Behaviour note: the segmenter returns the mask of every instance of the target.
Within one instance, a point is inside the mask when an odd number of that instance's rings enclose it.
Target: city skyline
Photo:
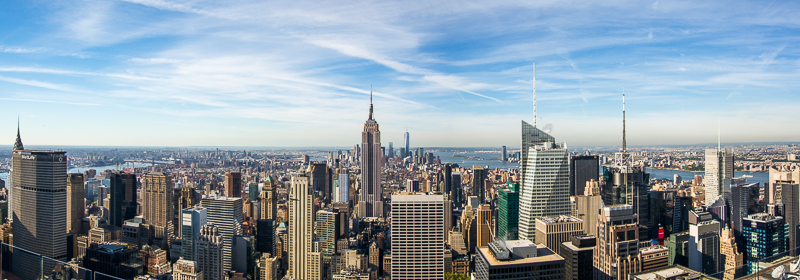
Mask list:
[[[618,105],[623,86],[628,96],[629,141],[643,145],[713,143],[716,137],[714,129],[719,118],[724,142],[796,141],[800,132],[780,128],[798,124],[791,104],[800,100],[790,90],[798,86],[797,17],[798,3],[743,2],[733,6],[725,2],[692,3],[654,2],[582,3],[471,3],[465,6],[455,2],[313,4],[294,2],[285,4],[240,2],[236,5],[158,1],[124,1],[118,2],[49,4],[12,2],[0,14],[5,30],[0,32],[0,83],[5,89],[0,98],[7,109],[0,113],[0,137],[13,138],[15,116],[20,115],[23,133],[29,145],[172,146],[348,146],[358,143],[358,129],[366,113],[370,83],[375,86],[375,119],[381,121],[385,142],[402,143],[402,134],[408,129],[415,147],[483,147],[509,145],[520,138],[516,120],[531,121],[532,62],[538,63],[539,127],[551,124],[553,135],[573,146],[617,145]],[[68,135],[74,125],[107,127],[106,133],[71,134],[53,144],[52,135]],[[127,130],[157,132],[160,138],[122,132]]]

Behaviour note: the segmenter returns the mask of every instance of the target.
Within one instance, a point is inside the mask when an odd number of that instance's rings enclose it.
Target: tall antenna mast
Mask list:
[[[625,113],[625,97],[624,88],[623,86],[622,106],[623,120],[622,125],[623,123],[623,127],[622,146],[622,151],[624,152],[628,151],[626,149],[626,132]]]
[[[536,75],[535,67],[535,63],[533,63],[533,111],[534,115],[533,125],[535,128],[537,123],[536,106],[536,82],[535,73]]]

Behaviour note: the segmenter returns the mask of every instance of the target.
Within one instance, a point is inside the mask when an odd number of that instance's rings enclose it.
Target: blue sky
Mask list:
[[[385,147],[391,141],[398,146],[406,129],[411,133],[412,146],[519,146],[520,120],[532,121],[532,64],[536,62],[539,127],[551,123],[553,137],[572,146],[619,145],[621,131],[621,93],[626,90],[629,145],[687,144],[715,142],[719,120],[723,142],[800,141],[800,52],[800,3],[793,1],[552,1],[193,1],[133,0],[129,1],[2,1],[0,14],[0,137],[13,144],[17,114],[21,119],[24,143],[36,145],[218,146],[350,146],[357,143],[368,111],[370,84],[374,91],[375,114]]]

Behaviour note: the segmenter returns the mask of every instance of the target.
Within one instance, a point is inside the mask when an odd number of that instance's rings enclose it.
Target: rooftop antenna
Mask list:
[[[625,114],[625,98],[624,87],[623,88],[622,105],[623,121],[622,123],[623,125],[622,147],[622,151],[624,152],[628,151],[626,149],[626,133]]]
[[[373,120],[373,101],[372,84],[370,87],[370,103],[369,116],[369,120]]]
[[[533,110],[534,116],[533,125],[535,128],[537,123],[536,106],[536,83],[535,72],[536,74],[535,67],[535,61],[533,64]]]

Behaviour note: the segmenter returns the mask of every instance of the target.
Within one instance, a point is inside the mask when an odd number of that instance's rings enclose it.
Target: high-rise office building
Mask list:
[[[507,156],[507,148],[506,146],[502,146],[502,149],[501,153],[502,153],[501,157],[501,161],[506,162],[508,161]]]
[[[259,219],[256,223],[256,250],[260,253],[269,253],[271,257],[276,255],[275,250],[275,246],[276,242],[275,237],[277,224],[275,224],[274,220],[268,219]]]
[[[598,156],[571,156],[570,159],[569,180],[570,188],[570,196],[576,196],[584,194],[587,181],[593,180],[598,181],[599,179],[599,160]]]
[[[266,219],[275,220],[276,218],[277,197],[276,192],[276,183],[274,179],[270,174],[261,183],[261,189],[260,200],[261,208],[260,219]]]
[[[175,224],[177,225],[175,231],[175,235],[177,238],[181,238],[183,232],[182,228],[183,224],[182,220],[183,218],[182,210],[189,208],[195,205],[197,200],[196,197],[197,193],[194,189],[193,184],[189,183],[185,183],[181,188],[178,197],[174,197],[173,199],[178,199],[177,204],[178,205],[174,205],[176,214]]]
[[[570,240],[570,236],[584,234],[583,225],[583,221],[577,218],[570,216],[559,216],[555,217],[541,217],[536,219],[536,242],[543,244],[556,253],[560,255],[560,251],[561,244]]]
[[[189,208],[183,209],[181,213],[182,217],[181,221],[182,225],[181,230],[182,231],[181,238],[181,255],[184,260],[195,261],[196,241],[200,233],[201,227],[207,223],[207,209],[201,206],[196,206]]]
[[[411,152],[409,144],[409,133],[407,130],[404,134],[404,152],[402,156],[402,158],[404,158],[410,156]]]
[[[173,232],[173,222],[174,218],[173,201],[173,186],[171,176],[160,172],[151,172],[142,176],[142,201],[144,222],[153,228],[153,237],[161,240],[162,244],[166,244]]]
[[[453,207],[458,208],[462,207],[464,203],[464,194],[462,188],[462,178],[460,172],[453,172],[451,178],[451,193],[450,191],[451,196],[450,198],[453,203]]]
[[[223,248],[225,247],[223,239],[225,237],[213,223],[207,223],[206,225],[202,226],[196,242],[196,258],[197,266],[203,273],[204,279],[209,280],[221,280],[225,279],[224,274],[225,269],[223,263],[224,263],[223,256]]]
[[[761,269],[758,265],[759,262],[769,257],[777,256],[789,249],[788,245],[789,229],[783,217],[779,217],[764,213],[758,213],[749,215],[743,219],[743,230],[742,234],[745,240],[745,246],[744,250],[748,273],[751,274]]]
[[[381,186],[381,172],[382,162],[379,125],[373,117],[373,112],[372,97],[370,97],[370,106],[368,119],[364,125],[364,129],[362,133],[362,151],[360,160],[361,166],[361,187],[358,204],[358,210],[357,215],[360,217],[384,217],[383,208],[383,190]]]
[[[579,195],[574,197],[575,201],[576,217],[583,221],[583,228],[587,235],[596,236],[597,224],[597,214],[603,206],[602,198],[600,194],[599,182],[595,181],[590,181],[585,190],[584,194]]]
[[[689,234],[688,229],[687,231],[672,233],[664,242],[665,246],[669,249],[669,254],[668,265],[677,265],[688,266],[689,242]]]
[[[483,166],[473,165],[472,188],[472,195],[477,196],[481,204],[485,203],[485,182],[487,175],[485,168]]]
[[[639,231],[638,218],[633,205],[615,205],[603,207],[600,212],[599,215],[597,234],[597,245],[594,251],[594,279],[601,280],[607,280],[616,279],[620,280],[627,279],[629,274],[641,271],[642,263],[641,254],[639,250]]]
[[[84,200],[84,185],[83,174],[79,173],[70,173],[67,178],[67,229],[68,233],[80,234],[81,230],[82,220],[84,216],[85,203]]]
[[[679,191],[675,189],[668,189],[664,190],[651,190],[649,193],[649,214],[652,226],[649,235],[655,239],[663,240],[665,238],[676,232],[680,232],[688,230],[688,211],[692,208],[691,197],[683,196],[679,195]]]
[[[393,142],[389,142],[389,146],[387,154],[387,157],[391,159],[392,158],[394,158],[394,153]]]
[[[317,238],[319,239],[320,251],[322,254],[323,263],[330,263],[331,256],[336,253],[336,244],[339,233],[342,229],[338,228],[343,225],[340,221],[341,217],[336,209],[331,210],[329,209],[325,209],[317,211]]]
[[[452,188],[452,167],[449,163],[445,163],[442,168],[442,184],[443,184],[441,192],[448,195],[451,201],[453,200],[453,193],[451,192]]]
[[[313,188],[307,175],[302,173],[292,175],[289,193],[289,216],[290,218],[288,232],[288,271],[287,276],[297,279],[308,279],[310,271],[309,263],[311,262],[310,256],[313,251],[313,227],[314,223],[313,200]]]
[[[688,259],[689,268],[707,274],[713,274],[718,272],[719,259],[720,253],[720,223],[717,221],[705,221],[694,224],[690,224],[689,228]]]
[[[196,262],[189,260],[180,259],[172,266],[172,280],[200,280],[204,279],[202,270],[201,272]]]
[[[476,210],[476,218],[477,236],[476,240],[477,242],[476,247],[485,246],[494,239],[492,215],[492,210],[489,204],[480,204]]]
[[[593,275],[593,267],[592,265],[593,251],[596,245],[596,236],[578,235],[570,235],[570,241],[564,242],[560,245],[559,253],[561,257],[565,259],[565,267],[566,275],[565,279],[570,280],[592,279]]]
[[[328,202],[331,194],[330,188],[328,186],[329,181],[327,164],[323,162],[311,162],[310,165],[310,169],[311,171],[307,173],[310,177],[311,184],[316,196],[322,198]]]
[[[123,226],[126,208],[124,203],[126,187],[122,176],[118,173],[111,173],[106,177],[109,181],[109,205],[105,205],[109,210],[109,215],[107,219],[110,224],[119,227]]]
[[[789,248],[796,248],[800,242],[798,242],[798,237],[800,237],[800,231],[798,231],[798,226],[800,226],[800,184],[781,184],[780,188],[782,192],[782,200],[784,207],[783,217],[789,229],[788,242]]]
[[[518,240],[519,199],[518,184],[509,182],[506,188],[498,190],[498,198],[497,237],[503,240]]]
[[[649,187],[649,176],[644,166],[634,165],[634,161],[633,157],[627,149],[625,109],[625,102],[623,93],[622,103],[623,101],[622,111],[623,115],[622,122],[622,149],[614,154],[614,161],[612,165],[608,167],[604,167],[603,176],[606,183],[605,188],[601,191],[603,198],[604,204],[608,206],[622,204],[632,205],[636,215],[638,227],[640,232],[638,236],[644,241],[649,239],[649,228],[650,224],[649,213],[649,197],[648,193]]]
[[[137,215],[138,202],[137,201],[137,182],[135,174],[127,173],[119,173],[122,179],[122,181],[125,187],[125,196],[123,200],[123,206],[125,210],[123,216],[123,220],[127,220],[132,219]]]
[[[46,151],[24,150],[18,133],[17,141],[12,156],[12,173],[10,174],[13,206],[12,219],[13,245],[20,248],[55,260],[66,261],[67,251],[66,241],[67,231],[67,158],[64,151]],[[14,265],[11,270],[19,277],[23,279],[37,279],[36,272],[42,268],[37,256],[26,254],[14,254]],[[44,267],[46,271],[53,267]]]
[[[704,177],[705,205],[711,205],[719,196],[723,195],[723,189],[729,187],[730,181],[734,176],[734,160],[733,153],[730,149],[718,147],[718,148],[705,149],[705,175]]]
[[[214,224],[222,235],[223,249],[223,269],[229,271],[233,269],[232,256],[233,239],[237,235],[243,235],[242,224],[244,220],[243,207],[243,202],[242,198],[221,197],[215,197],[212,196],[201,199],[201,204],[207,211],[207,221]]]
[[[566,215],[571,214],[569,192],[568,155],[566,143],[556,143],[554,138],[534,126],[522,121],[522,158],[520,165],[522,176],[519,224],[519,238],[530,240],[535,243],[535,220],[539,217]]]
[[[720,262],[721,268],[724,272],[723,277],[724,280],[732,280],[742,276],[744,260],[744,254],[738,251],[738,246],[733,229],[726,229],[722,229],[722,233],[720,237]]]
[[[743,248],[744,244],[744,240],[742,236],[742,220],[751,214],[761,213],[766,210],[761,208],[760,199],[760,194],[761,188],[759,183],[752,183],[750,184],[735,184],[731,186],[731,221],[732,229],[736,237],[736,241],[739,247]]]
[[[480,247],[476,250],[475,271],[472,275],[472,279],[483,280],[497,279],[526,280],[564,279],[565,275],[565,259],[547,248],[543,245],[536,245],[527,240],[499,241],[492,241],[488,247]]]
[[[228,197],[241,197],[242,189],[242,177],[240,172],[225,172],[225,185],[224,183],[225,190],[225,195]]]
[[[391,243],[391,279],[397,280],[408,279],[444,279],[445,229],[445,201],[443,195],[409,194],[394,194],[391,199],[392,203],[391,208],[392,217],[391,230],[392,234]]]
[[[345,203],[349,202],[349,189],[350,184],[348,170],[341,167],[337,176],[338,188],[335,202]]]

